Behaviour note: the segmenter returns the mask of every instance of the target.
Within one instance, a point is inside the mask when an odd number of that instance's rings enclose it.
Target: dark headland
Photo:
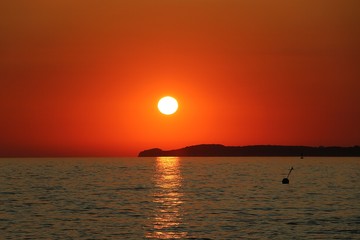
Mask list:
[[[158,148],[155,148],[142,151],[137,155],[140,157],[148,157],[171,156],[306,156],[332,156],[336,157],[345,156],[349,157],[354,156],[360,156],[360,146],[346,147],[339,147],[333,146],[329,147],[291,146],[269,145],[236,146],[226,146],[219,144],[202,144],[200,145],[188,146],[183,148],[172,150],[162,150]]]

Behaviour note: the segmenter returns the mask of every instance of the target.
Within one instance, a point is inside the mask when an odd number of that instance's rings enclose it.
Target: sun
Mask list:
[[[166,115],[170,115],[175,113],[177,111],[178,107],[178,103],[176,99],[170,96],[166,96],[162,98],[161,98],[158,103],[158,108],[161,113]]]

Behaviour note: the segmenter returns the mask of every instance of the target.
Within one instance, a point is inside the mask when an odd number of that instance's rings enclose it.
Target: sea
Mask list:
[[[148,239],[360,239],[360,158],[324,157],[226,157],[164,157],[154,158],[0,158],[0,239]],[[282,184],[282,179],[287,177],[291,167],[295,168],[288,177],[290,184]]]

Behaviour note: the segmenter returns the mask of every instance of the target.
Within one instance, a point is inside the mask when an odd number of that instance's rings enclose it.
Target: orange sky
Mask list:
[[[122,0],[95,1],[87,0],[52,0],[14,1],[6,0],[0,2],[0,156],[135,156],[139,151],[154,147],[169,149],[204,143],[219,143],[227,145],[276,144],[287,145],[336,145],[345,146],[360,145],[360,0],[271,0],[171,0]],[[161,115],[156,108],[159,97],[171,95],[178,99],[180,109],[174,116]]]

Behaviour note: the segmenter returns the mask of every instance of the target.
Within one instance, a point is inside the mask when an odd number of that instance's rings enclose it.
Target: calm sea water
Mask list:
[[[242,158],[102,158],[0,159],[0,239],[360,239],[360,158]],[[295,169],[290,176],[290,185],[281,184],[282,178],[286,176],[291,165]]]

